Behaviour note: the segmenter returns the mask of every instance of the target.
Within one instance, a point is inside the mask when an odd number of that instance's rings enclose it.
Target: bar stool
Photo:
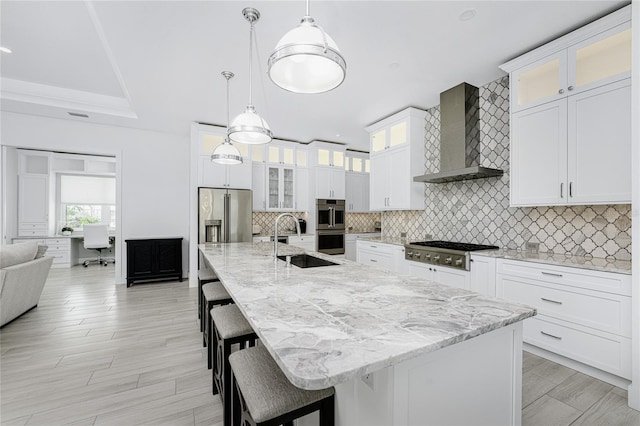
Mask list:
[[[203,337],[203,346],[209,347],[209,342],[212,342],[212,328],[210,324],[209,313],[212,308],[217,305],[226,305],[234,302],[220,281],[204,284],[202,287],[202,318],[201,322],[204,324]],[[211,357],[209,354],[208,359],[208,368],[211,369]]]
[[[294,420],[315,411],[319,411],[319,426],[333,426],[335,422],[334,401],[335,391],[333,387],[325,389],[312,391],[300,389],[291,384],[266,349],[261,345],[232,353],[229,358],[233,380],[233,426],[240,425],[268,426],[275,425],[292,425]]]
[[[219,392],[223,405],[224,426],[231,426],[231,404],[232,400],[231,369],[229,363],[229,357],[232,345],[237,344],[243,350],[247,345],[255,346],[258,337],[235,303],[230,305],[214,307],[210,312],[211,326],[214,330],[213,341],[210,347],[212,362],[212,392],[215,396]]]
[[[200,320],[200,331],[204,333],[205,325],[202,314],[203,312],[202,293],[202,286],[207,283],[219,281],[218,277],[209,269],[203,269],[198,270],[198,317]]]

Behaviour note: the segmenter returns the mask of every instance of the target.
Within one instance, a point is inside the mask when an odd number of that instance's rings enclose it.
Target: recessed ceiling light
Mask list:
[[[337,133],[336,136],[336,138],[340,138],[342,135],[339,133]]]
[[[68,114],[75,117],[88,118],[90,117],[87,114],[71,112],[68,112]]]
[[[389,68],[393,70],[398,69],[400,67],[400,63],[396,61],[389,63]]]
[[[459,20],[463,21],[467,21],[472,19],[476,16],[477,12],[478,11],[474,8],[470,8],[463,11],[459,16]]]
[[[0,52],[7,53],[12,53],[12,50],[6,47],[2,46],[0,46]]]

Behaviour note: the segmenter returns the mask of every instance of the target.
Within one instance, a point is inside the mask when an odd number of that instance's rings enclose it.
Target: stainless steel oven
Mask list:
[[[318,199],[316,204],[317,208],[316,215],[317,251],[328,254],[345,254],[345,200],[325,199]]]
[[[318,231],[323,230],[340,230],[344,231],[345,227],[345,200],[325,199],[317,199],[317,210],[316,214],[317,220],[316,228]]]
[[[317,230],[317,251],[328,254],[345,254],[345,235],[344,230],[335,230],[331,231],[325,230]]]

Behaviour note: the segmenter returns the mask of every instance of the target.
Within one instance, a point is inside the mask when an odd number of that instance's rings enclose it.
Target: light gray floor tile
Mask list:
[[[632,409],[628,407],[626,396],[621,396],[619,391],[612,390],[603,398],[596,403],[572,424],[572,426],[604,425],[627,426],[636,426],[640,425],[640,412]]]
[[[548,380],[529,371],[523,374],[522,407],[525,408],[558,385]]]
[[[567,379],[550,391],[548,395],[583,412],[590,408],[594,404],[605,396],[614,386],[606,383],[594,378],[578,372]]]
[[[583,413],[578,410],[546,395],[544,395],[530,405],[523,409],[522,418],[522,426],[564,426],[569,425]]]
[[[544,359],[539,363],[528,370],[528,371],[539,376],[544,377],[548,380],[554,383],[559,384],[561,383],[571,376],[576,373],[576,371],[564,366],[545,359]]]

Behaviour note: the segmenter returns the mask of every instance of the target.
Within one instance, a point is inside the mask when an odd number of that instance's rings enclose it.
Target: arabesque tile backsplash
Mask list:
[[[614,257],[621,260],[631,260],[631,206],[627,204],[620,205],[560,206],[547,207],[509,208],[509,81],[506,76],[480,88],[480,125],[481,165],[504,170],[504,175],[500,177],[439,184],[425,184],[425,211],[383,212],[381,219],[383,236],[398,237],[405,231],[409,240],[424,240],[426,233],[437,239],[483,244],[494,244],[501,247],[522,249],[527,241],[539,242],[541,251],[600,257]],[[439,171],[440,110],[438,106],[427,110],[425,128],[426,174]]]

